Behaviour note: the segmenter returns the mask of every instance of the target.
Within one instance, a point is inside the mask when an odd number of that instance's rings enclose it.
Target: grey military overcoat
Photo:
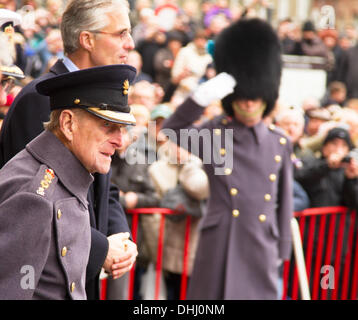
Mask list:
[[[201,157],[210,182],[210,197],[208,202],[206,215],[202,220],[200,238],[188,291],[188,299],[277,299],[278,265],[280,259],[289,259],[291,251],[291,241],[290,222],[293,212],[291,142],[273,126],[268,127],[262,122],[252,128],[248,128],[235,120],[226,116],[220,116],[201,125],[199,131],[200,135],[187,143],[187,133],[194,138],[195,130],[187,131],[179,130],[185,128],[193,128],[192,123],[200,117],[204,110],[189,97],[164,124],[163,128],[172,129],[166,132],[171,138],[175,138],[183,147],[187,144],[190,150]],[[206,137],[209,133],[211,141]],[[174,137],[172,130],[177,133]]]
[[[86,198],[89,187],[93,180],[92,176],[69,150],[50,131],[45,131],[29,143],[26,148],[9,161],[0,171],[0,299],[86,299],[85,284],[85,277],[90,248],[90,228],[88,206]]]

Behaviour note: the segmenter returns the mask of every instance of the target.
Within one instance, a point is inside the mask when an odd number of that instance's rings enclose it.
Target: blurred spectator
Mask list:
[[[328,49],[331,55],[333,55],[333,59],[331,68],[327,71],[327,85],[334,81],[339,81],[343,79],[343,65],[345,58],[346,53],[344,49],[339,45],[338,40],[338,34],[337,30],[333,29],[324,29],[319,31],[319,36],[323,41],[325,45]]]
[[[168,31],[172,29],[177,15],[179,13],[180,9],[177,4],[177,0],[162,0],[159,5],[155,8],[155,16],[157,17],[157,21],[159,26],[162,31]]]
[[[356,98],[358,98],[358,59],[358,45],[355,45],[347,50],[346,53],[345,60],[343,63],[342,71],[344,76],[342,81],[345,83],[347,90],[347,99]]]
[[[143,80],[152,83],[153,81],[152,77],[144,72],[142,70],[142,56],[135,50],[131,50],[128,55],[127,64],[131,65],[135,67],[137,71],[136,77],[133,83],[139,82]]]
[[[193,91],[198,84],[199,80],[205,73],[208,64],[212,62],[212,57],[206,50],[207,37],[204,29],[197,30],[193,41],[186,46],[180,49],[176,57],[172,70],[172,82],[179,84],[178,88],[183,96],[187,96],[192,91]]]
[[[188,268],[187,272],[190,276],[192,269],[199,235],[198,230],[198,225],[202,215],[201,202],[208,197],[208,179],[205,172],[202,168],[202,161],[185,150],[173,143],[168,141],[169,146],[168,153],[159,154],[160,158],[149,167],[149,174],[154,183],[157,191],[161,198],[161,206],[182,212],[181,216],[168,216],[165,222],[165,231],[163,250],[163,263],[164,277],[167,288],[167,300],[179,300],[180,294],[181,275],[183,271],[183,259],[186,221],[185,217],[188,215],[191,217]]]
[[[142,71],[149,75],[155,80],[154,56],[161,48],[165,46],[166,40],[166,36],[164,32],[160,30],[157,26],[153,25],[145,29],[145,37],[138,42],[136,49],[142,57],[143,64],[142,67]]]
[[[301,184],[308,194],[311,202],[311,207],[337,206],[342,205],[352,207],[356,200],[356,192],[358,185],[358,163],[356,159],[352,158],[346,158],[349,152],[353,147],[350,137],[349,132],[343,128],[336,127],[329,131],[323,143],[321,151],[321,156],[317,158],[313,157],[309,159],[307,158],[303,161],[303,165],[300,169],[295,171],[295,179]]]
[[[213,18],[219,15],[221,15],[225,16],[228,21],[232,21],[232,15],[231,11],[229,7],[229,2],[226,0],[216,0],[214,4],[208,11],[205,15],[204,19],[204,23],[205,27],[209,27]]]
[[[307,111],[308,121],[306,125],[305,130],[306,134],[302,137],[301,141],[301,145],[303,149],[308,148],[314,152],[319,150],[321,146],[323,139],[327,132],[331,128],[332,124],[329,122],[332,120],[331,113],[325,108],[318,108],[316,109],[312,109]],[[323,126],[326,122],[329,125]]]
[[[150,207],[159,207],[159,199],[155,192],[154,187],[148,175],[148,161],[132,161],[133,156],[137,160],[141,157],[145,158],[145,154],[138,154],[139,150],[128,148],[132,141],[130,132],[123,130],[122,135],[123,144],[121,150],[116,152],[113,158],[111,167],[112,171],[111,181],[120,189],[120,202],[124,209],[128,209]],[[147,244],[143,237],[143,231],[141,227],[141,221],[143,217],[140,217],[139,229],[137,231],[137,238],[138,254],[136,262],[136,269],[134,299],[142,299],[140,294],[141,276],[147,268],[149,261]],[[127,299],[128,289],[128,274],[123,277],[115,280],[109,278],[108,284],[107,299],[111,299],[122,300]],[[127,215],[128,222],[131,224],[131,215]],[[148,113],[144,122],[149,121],[149,113]],[[135,119],[140,121],[144,119]]]
[[[301,145],[300,141],[304,133],[304,129],[305,121],[302,109],[294,108],[290,108],[286,107],[278,112],[275,118],[275,124],[282,129],[291,140],[293,147],[293,151],[296,158],[301,158],[307,155],[312,155],[312,152],[308,149],[303,149]]]
[[[358,98],[353,98],[348,100],[347,99],[346,107],[354,110],[357,112],[358,112]]]
[[[136,45],[142,40],[144,40],[146,36],[146,29],[151,27],[156,24],[155,23],[154,11],[150,8],[149,7],[145,7],[141,9],[140,10],[138,16],[139,16],[139,20],[134,26],[132,32],[132,37]]]
[[[348,37],[345,33],[340,33],[339,35],[338,42],[339,46],[345,51],[346,51],[352,47],[351,43]]]
[[[300,41],[296,41],[296,44],[292,54],[300,55],[313,56],[317,56],[325,58],[328,62],[328,55],[329,51],[323,42],[319,37],[316,31],[314,24],[310,21],[306,21],[302,26],[302,37]]]
[[[302,164],[301,159],[308,156],[312,156],[312,152],[308,149],[303,149],[300,144],[300,139],[303,135],[304,131],[304,124],[305,122],[303,114],[303,110],[299,109],[291,108],[285,108],[278,113],[275,118],[275,122],[277,126],[284,130],[287,135],[291,140],[293,147],[293,153],[291,157],[294,167],[300,168]],[[294,211],[302,211],[310,206],[310,202],[307,194],[300,184],[294,180],[293,188],[294,202]]]
[[[356,28],[353,24],[347,23],[344,28],[344,32],[349,42],[350,47],[353,47],[357,45],[357,32]]]
[[[130,105],[133,104],[141,104],[147,107],[149,111],[151,111],[157,103],[156,88],[156,86],[147,81],[143,80],[134,84],[130,89],[128,99]]]
[[[0,34],[7,38],[7,46],[10,50],[13,61],[20,69],[24,71],[26,64],[26,60],[24,50],[24,45],[25,41],[23,37],[18,28],[22,21],[21,15],[17,13],[12,10],[4,9],[0,9]],[[3,48],[0,49],[3,50]]]
[[[345,84],[341,82],[337,81],[334,81],[329,84],[328,89],[328,96],[324,97],[321,103],[322,107],[326,107],[333,104],[336,104],[342,107],[345,105],[347,92]]]
[[[283,54],[290,54],[293,52],[295,45],[295,39],[292,30],[294,27],[292,20],[289,18],[287,18],[279,22],[277,30],[277,33],[281,43],[282,47]]]
[[[63,44],[61,35],[61,31],[58,29],[54,29],[50,30],[45,39],[46,45],[46,47],[43,54],[44,54],[44,71],[48,72],[49,70],[60,57],[61,59],[64,55],[63,50]]]
[[[210,23],[208,26],[206,30],[207,31],[207,35],[210,39],[214,39],[220,32],[230,24],[230,19],[229,19],[224,15],[220,15],[222,14],[214,16],[210,21]]]
[[[140,15],[142,10],[147,8],[151,9],[152,3],[152,1],[150,0],[137,0],[133,1],[129,1],[131,9],[130,16],[131,24],[134,26],[140,24],[140,19],[141,21]],[[154,11],[152,11],[152,15],[154,15]],[[133,40],[135,40],[134,38],[133,36]],[[133,3],[134,1],[134,5]]]
[[[155,75],[156,75],[155,81],[162,87],[166,94],[169,89],[169,87],[174,84],[171,84],[171,71],[176,57],[183,44],[183,37],[181,32],[175,31],[171,31],[167,33],[167,43],[165,47],[160,49],[155,55],[154,60]]]
[[[63,9],[64,2],[61,0],[47,0],[46,3],[46,7],[48,11],[49,15],[48,17],[49,23],[50,26],[54,28],[59,28],[63,11],[64,7]]]

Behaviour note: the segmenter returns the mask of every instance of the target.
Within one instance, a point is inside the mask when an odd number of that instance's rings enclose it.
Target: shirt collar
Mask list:
[[[87,195],[89,187],[93,181],[93,177],[85,168],[69,149],[64,146],[64,144],[51,132],[46,130],[37,137],[26,146],[27,151],[40,162],[46,165],[50,168],[54,170],[55,174],[64,186],[86,206],[87,206]]]
[[[77,71],[80,69],[72,62],[71,58],[70,60],[67,56],[64,56],[63,60],[63,64],[65,65],[69,72]]]

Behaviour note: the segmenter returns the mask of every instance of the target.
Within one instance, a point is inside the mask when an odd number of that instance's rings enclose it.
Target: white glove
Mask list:
[[[236,81],[229,73],[223,72],[211,79],[199,85],[197,89],[193,92],[192,98],[197,104],[203,107],[207,106],[214,101],[220,100],[233,92],[236,85]]]

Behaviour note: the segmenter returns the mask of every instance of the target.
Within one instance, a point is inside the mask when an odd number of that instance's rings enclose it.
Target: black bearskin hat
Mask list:
[[[278,97],[282,67],[280,42],[274,29],[265,21],[257,18],[242,18],[225,29],[220,33],[215,41],[214,61],[218,73],[222,72],[226,72],[230,74],[236,79],[237,83],[233,93],[226,97],[222,100],[223,106],[228,115],[233,115],[232,102],[237,99],[255,99],[262,98],[266,103],[266,108],[263,115],[268,115],[272,110]]]

